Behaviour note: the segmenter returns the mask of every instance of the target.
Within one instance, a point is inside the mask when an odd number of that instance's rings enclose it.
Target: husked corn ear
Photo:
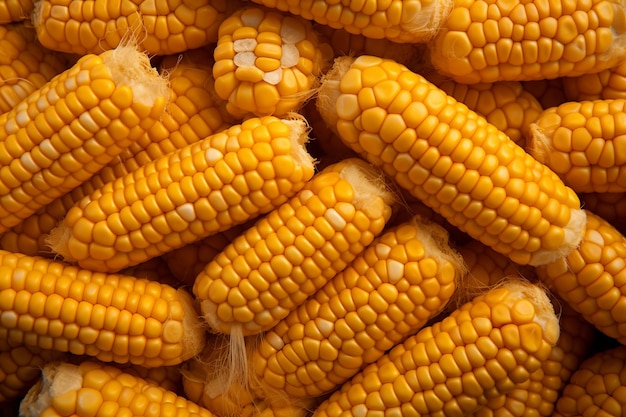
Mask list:
[[[33,10],[33,0],[0,0],[0,24],[6,24],[12,22],[17,22],[27,20],[30,16]]]
[[[562,81],[565,95],[569,101],[585,101],[609,99],[626,99],[626,61],[618,64],[610,68],[594,73],[581,75],[577,77],[564,77]]]
[[[393,61],[371,56],[362,56],[355,58],[345,57],[337,58],[333,67],[323,80],[317,100],[321,115],[334,128],[345,143],[370,162],[381,167],[386,174],[428,206],[469,235],[520,264],[540,265],[563,257],[578,245],[584,226],[584,212],[574,191],[567,187],[555,173],[540,163],[493,125],[418,74]]]
[[[168,95],[166,81],[151,69],[148,56],[130,47],[123,47],[100,54],[84,56],[71,68],[54,78],[7,113],[0,116],[0,231],[5,231],[53,200],[76,187],[112,160],[150,128],[163,113]]]
[[[198,353],[202,348],[204,333],[191,296],[183,290],[177,290],[171,286],[126,275],[96,273],[47,259],[0,251],[0,349],[6,350],[19,345],[94,357],[107,362],[128,363],[149,367],[178,364]]]
[[[607,100],[568,102],[556,107],[546,109],[530,126],[526,147],[529,153],[556,172],[570,188],[578,192],[626,192],[626,99]]]
[[[626,57],[626,5],[620,0],[591,0],[586,2],[551,0],[510,1],[505,3],[499,3],[488,0],[454,0],[454,7],[434,39],[428,45],[433,66],[458,82],[466,83],[547,79],[598,72],[616,65]]]
[[[188,0],[178,1],[118,0],[36,0],[32,19],[39,41],[47,48],[58,51],[81,55],[91,53],[96,53],[115,48],[122,44],[134,43],[142,50],[152,55],[164,55],[173,54],[200,47],[216,42],[218,25],[231,13],[243,4],[238,0],[209,0],[198,2]]]
[[[620,193],[581,193],[580,195],[583,206],[587,210],[594,213],[615,227],[621,234],[626,234],[626,223],[622,220],[626,218],[626,192]]]
[[[314,91],[322,71],[328,67],[332,58],[332,51],[329,45],[321,41],[313,30],[311,23],[302,18],[259,7],[248,7],[234,12],[220,24],[218,41],[213,53],[214,58],[213,75],[215,79],[215,90],[222,99],[227,100],[226,109],[236,117],[242,117],[249,114],[259,116],[269,115],[282,116],[299,108],[302,104]]]
[[[62,353],[50,350],[42,350],[35,348],[28,348],[24,346],[19,346],[11,349],[0,351],[0,402],[3,406],[3,411],[6,402],[16,399],[20,399],[28,390],[40,377],[41,373],[40,369],[46,364],[61,357]]]
[[[0,26],[0,71],[0,114],[9,111],[30,94],[40,88],[52,78],[66,69],[68,65],[62,55],[47,50],[37,42],[35,32],[24,24],[18,23],[14,24],[8,24]]]
[[[566,97],[563,84],[565,77],[558,78],[526,81],[521,82],[525,90],[534,95],[544,109],[551,107],[557,106],[569,100]]]
[[[362,160],[353,158],[329,166],[313,178],[292,198],[275,209],[238,237],[214,258],[196,278],[192,291],[201,302],[202,315],[213,331],[230,334],[234,327],[240,328],[244,336],[260,333],[271,328],[352,262],[374,239],[383,229],[392,214],[393,196],[380,177],[381,173]]]
[[[113,367],[91,361],[87,361],[77,365],[57,362],[48,364],[43,368],[41,379],[27,394],[20,407],[20,417],[49,417],[56,416],[79,417],[113,417],[140,416],[149,417],[172,416],[199,417],[214,417],[214,414],[181,396],[160,386]]]
[[[277,207],[302,188],[314,174],[313,162],[303,145],[308,139],[305,123],[301,118],[282,120],[272,116],[262,118],[252,118],[157,159],[105,185],[80,201],[69,210],[62,223],[50,233],[50,244],[53,251],[84,268],[100,271],[116,271],[139,263],[256,217]]]
[[[618,340],[622,343],[626,342],[626,238],[610,224],[600,217],[587,211],[586,229],[580,245],[565,258],[536,268],[537,275],[554,293],[603,333]]]
[[[516,280],[512,280],[475,298],[457,309],[441,321],[423,329],[394,348],[375,363],[369,365],[321,404],[314,413],[313,417],[354,415],[407,416],[429,415],[434,417],[457,416],[473,413],[490,399],[514,389],[516,385],[528,380],[547,358],[559,335],[558,321],[548,298],[541,288]]]
[[[623,416],[626,405],[626,398],[624,394],[626,390],[626,346],[621,345],[604,351],[599,352],[586,359],[573,374],[558,400],[554,417],[595,416],[613,417]]]
[[[270,398],[274,392],[300,399],[319,396],[330,392],[348,380],[368,364],[376,361],[395,345],[416,332],[441,311],[452,297],[464,272],[463,259],[449,245],[447,231],[438,225],[415,216],[409,221],[391,229],[378,238],[344,270],[338,274],[304,303],[266,333],[252,355],[251,364],[263,392]]]
[[[346,30],[351,33],[375,39],[385,38],[395,42],[404,43],[422,43],[427,42],[432,38],[443,23],[452,6],[452,1],[442,0],[374,0],[370,1],[352,0],[342,1],[316,0],[303,1],[283,0],[252,0],[256,3],[288,12],[333,28]]]

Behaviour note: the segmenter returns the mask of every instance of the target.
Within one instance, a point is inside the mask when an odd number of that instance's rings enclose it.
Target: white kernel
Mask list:
[[[281,350],[284,346],[285,344],[282,338],[274,332],[272,331],[271,331],[265,335],[264,340],[264,341],[269,343],[273,348],[277,350]]]
[[[19,158],[22,165],[28,172],[33,173],[34,173],[40,170],[40,168],[36,162],[34,160],[31,153],[29,152],[25,152]]]
[[[281,37],[284,43],[296,43],[301,41],[305,39],[306,35],[306,31],[304,26],[301,21],[295,18],[291,17],[285,17],[282,22],[281,31]]]
[[[192,203],[186,203],[176,208],[177,213],[179,214],[181,218],[188,222],[192,222],[196,220],[196,212],[194,207]]]
[[[275,85],[279,84],[282,79],[283,73],[283,72],[282,68],[276,68],[278,69],[268,72],[264,73],[263,78],[263,80],[269,84],[274,85]]]
[[[387,245],[381,243],[377,243],[374,248],[376,255],[379,259],[383,259],[387,258],[391,250],[391,247]]]
[[[329,208],[331,209],[327,210],[324,216],[334,229],[338,231],[342,231],[346,226],[347,224],[345,220],[334,208]]]
[[[205,151],[205,158],[209,166],[213,166],[219,161],[223,159],[224,155],[218,150],[214,148],[210,148]]]
[[[236,66],[240,67],[247,66],[254,66],[257,57],[254,52],[239,52],[234,55],[233,62],[234,62]]]
[[[600,246],[605,246],[605,243],[601,233],[595,230],[590,230],[592,231],[588,231],[587,235],[584,240],[598,244]]]
[[[300,56],[299,52],[297,48],[294,44],[285,44],[282,46],[281,67],[286,68],[290,68],[297,65]]]
[[[236,53],[243,52],[249,52],[254,51],[257,45],[257,43],[256,39],[253,39],[250,38],[246,39],[239,39],[234,41],[234,50]]]
[[[241,20],[244,26],[257,28],[262,21],[264,17],[264,11],[258,8],[250,8],[246,10],[241,14]]]
[[[387,260],[387,270],[388,278],[390,283],[394,283],[403,278],[404,274],[404,265],[398,261],[392,260]]]

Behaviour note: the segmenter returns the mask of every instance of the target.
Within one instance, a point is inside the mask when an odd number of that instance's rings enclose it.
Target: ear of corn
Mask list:
[[[42,350],[35,348],[28,348],[24,346],[19,346],[6,350],[0,351],[0,402],[3,406],[3,411],[6,402],[16,399],[21,399],[29,389],[40,377],[41,373],[40,369],[46,364],[54,360],[58,359],[63,355],[59,352],[51,350]]]
[[[510,391],[518,384],[528,380],[547,358],[559,335],[558,322],[550,302],[542,289],[517,280],[493,289],[463,305],[441,321],[423,329],[394,348],[376,363],[369,365],[321,404],[314,413],[314,417],[346,415],[350,413],[365,415],[369,413],[387,416],[396,415],[424,415],[439,416],[464,415],[475,411],[491,398]]]
[[[612,99],[626,99],[626,62],[622,62],[612,67],[595,73],[581,75],[577,77],[566,77],[562,79],[564,93],[569,101],[584,101]]]
[[[178,364],[198,353],[202,347],[204,334],[192,297],[182,290],[177,290],[167,285],[130,276],[98,273],[81,269],[46,259],[0,251],[0,267],[2,274],[0,285],[0,348],[5,350],[20,345],[95,357],[106,362],[129,363],[150,367]]]
[[[77,262],[81,267],[99,271],[116,271],[139,263],[256,217],[277,207],[302,188],[313,175],[313,161],[304,148],[307,137],[305,123],[301,118],[282,120],[272,116],[253,118],[157,159],[124,176],[106,184],[70,209],[60,226],[51,231],[50,240],[52,249],[66,259]]]
[[[626,57],[626,5],[620,0],[592,0],[585,3],[535,0],[494,3],[487,0],[455,0],[454,6],[445,23],[429,45],[431,61],[436,68],[459,82],[466,83],[545,79],[594,73],[616,65]]]
[[[28,19],[33,10],[33,0],[0,0],[0,23],[2,25],[13,22],[20,22]]]
[[[476,113],[446,94],[423,77],[393,61],[370,56],[362,56],[355,58],[338,58],[322,84],[317,103],[322,115],[329,125],[334,127],[344,142],[370,162],[381,167],[385,173],[423,202],[469,235],[520,264],[540,265],[564,256],[578,245],[584,226],[584,216],[578,196],[550,169],[537,161],[522,148]]]

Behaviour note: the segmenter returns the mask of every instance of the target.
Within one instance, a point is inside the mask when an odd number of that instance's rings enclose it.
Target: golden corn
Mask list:
[[[620,193],[583,193],[579,194],[584,208],[589,211],[592,212],[611,224],[622,234],[626,234],[626,222],[623,221],[626,217],[626,192]]]
[[[138,48],[152,55],[164,55],[173,54],[200,47],[217,42],[217,27],[228,15],[242,5],[239,0],[171,1],[126,0],[37,0],[32,18],[39,41],[46,47],[53,50],[81,55],[91,53],[96,53],[115,48],[122,44],[136,44]]]
[[[313,175],[314,169],[312,160],[304,148],[307,137],[305,123],[300,117],[285,121],[269,115],[263,118],[253,118],[155,160],[102,187],[83,199],[70,209],[61,224],[51,232],[50,241],[53,251],[84,268],[100,271],[116,271],[139,263],[251,219],[269,211],[281,204],[303,187]]]
[[[563,86],[565,77],[539,80],[523,81],[521,82],[525,90],[534,95],[544,109],[551,107],[557,106],[569,100],[566,97]]]
[[[0,24],[4,25],[11,22],[20,22],[29,19],[34,7],[33,0],[0,0]]]
[[[160,386],[113,367],[90,361],[86,361],[78,365],[57,362],[48,364],[43,368],[41,379],[27,394],[20,407],[20,417],[49,417],[56,416],[79,417],[123,417],[140,416],[149,417],[172,416],[199,417],[214,417],[214,414],[181,396],[167,390]]]
[[[441,311],[452,297],[464,272],[463,259],[449,245],[447,232],[438,225],[416,217],[388,231],[378,238],[346,268],[273,328],[266,333],[252,355],[251,364],[260,384],[260,392],[285,394],[296,399],[320,396],[329,392],[347,381],[367,364],[375,362],[394,346],[416,332]]]
[[[268,330],[276,324],[342,270],[369,245],[382,230],[392,214],[392,195],[385,185],[380,183],[380,173],[360,159],[350,159],[327,167],[310,181],[296,195],[263,218],[237,238],[215,257],[196,278],[192,291],[201,302],[202,315],[214,331],[231,334],[236,326],[246,336]]]
[[[569,102],[545,110],[530,127],[526,147],[529,153],[556,172],[569,187],[578,192],[626,192],[626,99]]]
[[[395,62],[371,56],[360,56],[355,59],[347,57],[337,58],[333,67],[322,83],[317,101],[320,112],[329,125],[335,128],[343,141],[370,162],[381,167],[385,173],[423,202],[466,233],[519,264],[540,265],[563,257],[578,245],[584,228],[584,212],[574,191],[564,185],[558,176],[476,113],[446,94],[423,77]]]
[[[263,116],[268,115],[283,116],[289,112],[297,110],[313,92],[322,71],[329,66],[333,54],[329,45],[321,41],[313,30],[311,23],[302,18],[259,7],[248,7],[234,12],[220,24],[218,34],[219,38],[213,54],[215,61],[213,72],[216,93],[227,102],[226,109],[237,118],[247,115]]]
[[[562,79],[564,93],[568,101],[585,101],[611,99],[626,99],[626,62],[622,62],[617,65],[607,69],[591,74],[586,74],[576,77],[566,77]]]
[[[60,352],[49,350],[42,350],[35,348],[28,348],[24,346],[19,346],[8,350],[4,350],[0,352],[0,404],[4,405],[8,401],[21,398],[36,381],[40,378],[41,372],[40,370],[45,364],[62,356]]]
[[[466,83],[546,79],[592,73],[615,66],[626,57],[626,5],[620,0],[591,0],[586,2],[553,0],[512,1],[501,3],[484,0],[454,0],[454,7],[434,39],[429,44],[432,65],[458,82]]]
[[[516,280],[495,288],[463,305],[441,321],[423,329],[394,348],[375,363],[369,365],[321,404],[314,413],[313,417],[354,415],[411,416],[427,415],[435,417],[458,416],[474,412],[490,399],[514,389],[516,385],[528,380],[547,358],[559,335],[559,325],[551,304],[543,290],[538,287]]]
[[[587,211],[586,229],[580,245],[565,258],[536,268],[537,275],[554,293],[603,333],[618,340],[622,343],[626,343],[626,238],[607,222],[591,212]]]
[[[37,42],[35,32],[24,24],[18,23],[0,26],[0,75],[0,114],[7,112],[32,93],[40,88],[52,78],[66,69],[68,64],[62,55],[47,50]]]
[[[379,39],[385,38],[395,42],[406,43],[423,43],[428,41],[432,38],[443,23],[452,6],[452,1],[442,0],[374,0],[370,1],[354,0],[341,1],[319,0],[296,1],[292,0],[252,0],[256,3],[288,12],[333,28],[340,28],[354,34],[362,35],[368,38]]]
[[[95,357],[106,362],[129,363],[150,367],[178,364],[198,353],[202,348],[204,332],[191,296],[187,293],[164,284],[123,275],[96,273],[42,258],[0,251],[0,349],[5,350],[20,345]]]
[[[71,68],[53,79],[21,102],[12,110],[0,116],[0,231],[5,231],[56,198],[73,189],[111,161],[155,123],[164,111],[167,98],[167,85],[165,80],[152,70],[147,56],[129,47],[123,47],[98,55],[88,55],[82,58]]]

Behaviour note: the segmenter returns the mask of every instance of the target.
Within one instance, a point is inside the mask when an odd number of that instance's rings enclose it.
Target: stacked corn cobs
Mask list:
[[[622,0],[536,0],[499,2],[488,0],[288,1],[0,0],[0,400],[6,415],[37,416],[386,416],[623,416],[626,409],[626,83],[626,6]]]

